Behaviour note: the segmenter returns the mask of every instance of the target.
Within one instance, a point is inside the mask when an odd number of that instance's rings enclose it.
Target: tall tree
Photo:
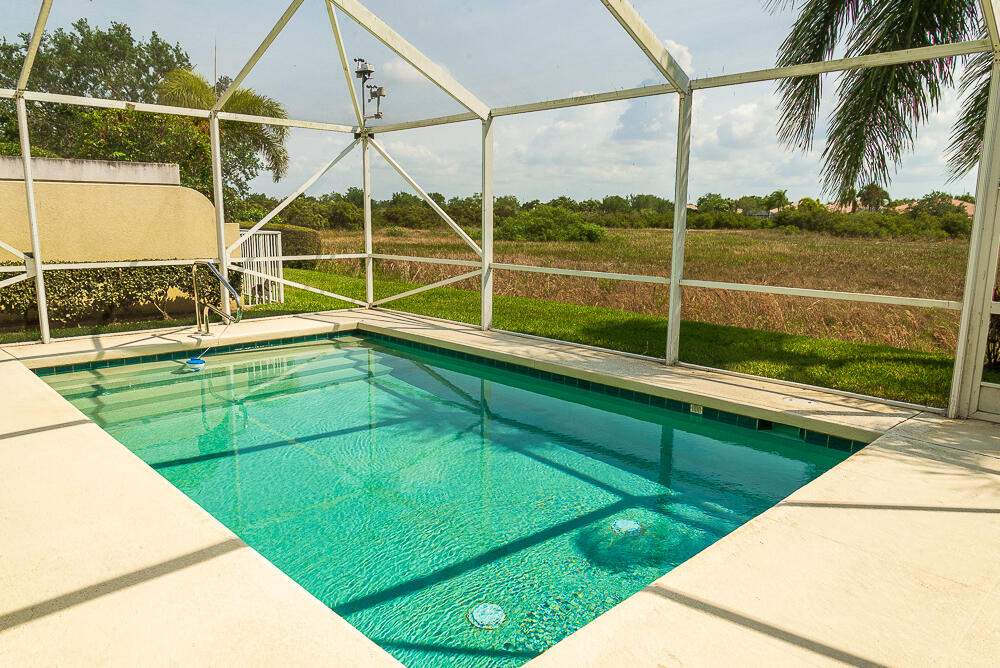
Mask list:
[[[927,61],[847,71],[838,76],[837,103],[832,113],[822,158],[823,190],[839,199],[850,189],[864,183],[888,184],[903,155],[913,149],[918,126],[937,108],[945,89],[955,86],[955,58]],[[983,31],[977,0],[769,0],[772,8],[794,8],[799,14],[777,55],[779,67],[830,59],[840,46],[848,57],[936,45],[977,38]],[[949,150],[950,166],[955,177],[975,167],[982,141],[991,58],[983,57],[970,60],[960,86],[966,95],[963,112],[955,125]],[[822,90],[822,75],[783,79],[778,85],[780,100],[779,141],[807,151],[813,146]]]
[[[766,197],[764,201],[769,210],[774,209],[780,210],[789,205],[790,201],[787,195],[787,189],[776,190]]]
[[[859,199],[862,205],[866,207],[869,211],[876,211],[885,205],[891,199],[889,194],[884,188],[873,182],[863,187],[859,192]]]
[[[153,31],[148,40],[136,39],[126,24],[113,22],[105,29],[91,27],[86,19],[78,19],[68,31],[61,28],[45,32],[41,39],[29,82],[29,89],[42,92],[149,102],[154,101],[157,85],[165,74],[180,67],[190,67],[189,55],[177,44],[167,43]],[[80,108],[47,103],[31,105],[29,124],[33,142],[64,157],[74,157],[82,114],[86,112]],[[31,35],[22,33],[16,41],[0,40],[0,87],[15,88]],[[13,104],[0,105],[0,127],[8,141],[16,139],[16,123],[10,122],[14,115]]]

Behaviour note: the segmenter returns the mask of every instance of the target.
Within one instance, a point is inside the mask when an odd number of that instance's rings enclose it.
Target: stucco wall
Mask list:
[[[43,261],[103,261],[213,258],[218,256],[213,204],[199,192],[181,186],[92,183],[40,182],[35,184],[41,251]],[[0,180],[0,240],[24,252],[31,251],[24,181]],[[226,238],[230,244],[238,238],[238,224],[226,225]],[[15,260],[14,256],[0,249],[0,260]]]

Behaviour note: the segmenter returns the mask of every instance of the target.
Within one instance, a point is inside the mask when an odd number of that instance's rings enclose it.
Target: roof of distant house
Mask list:
[[[950,202],[956,206],[962,207],[970,217],[974,216],[976,208],[976,204],[953,198]],[[907,211],[917,204],[917,202],[911,202],[913,203],[902,204],[893,208],[897,211],[902,212]]]

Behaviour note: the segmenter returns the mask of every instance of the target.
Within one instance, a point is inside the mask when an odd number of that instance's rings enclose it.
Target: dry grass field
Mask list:
[[[756,231],[691,230],[687,236],[685,268],[686,278],[960,300],[968,248],[966,240],[876,240]],[[923,351],[951,353],[957,337],[957,312],[717,290],[686,288],[684,294],[683,319],[855,342],[865,342]],[[496,262],[666,276],[670,274],[671,230],[612,230],[602,242],[496,242]],[[649,284],[504,271],[496,273],[497,294],[532,297],[574,304],[599,306],[651,315],[667,315],[667,287]],[[375,252],[400,255],[475,259],[456,236],[446,231],[405,230],[403,237],[376,230]],[[416,283],[427,283],[468,271],[454,266],[382,261],[377,266],[382,277]],[[360,232],[324,231],[324,253],[360,252],[363,243]],[[337,271],[357,274],[357,263],[338,263]],[[473,280],[453,287],[478,288]]]

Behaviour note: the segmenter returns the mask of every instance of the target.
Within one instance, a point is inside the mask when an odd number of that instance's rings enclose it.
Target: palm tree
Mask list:
[[[222,121],[220,127],[225,181],[238,190],[242,190],[260,167],[270,172],[276,183],[287,173],[289,156],[285,145],[289,127],[265,124]],[[166,74],[157,89],[158,101],[163,104],[210,110],[218,100],[218,90],[226,90],[230,81],[220,78],[215,88],[202,76],[189,69],[179,68]],[[288,114],[281,102],[248,88],[237,88],[222,107],[222,111],[251,115],[288,119]]]
[[[780,210],[789,205],[790,201],[787,195],[787,189],[777,190],[765,198],[765,204],[769,210],[773,209]]]
[[[904,153],[912,151],[918,126],[937,108],[945,89],[955,86],[955,58],[942,59],[842,72],[838,82],[837,103],[833,111],[822,156],[823,190],[839,198],[860,184],[873,183],[887,186]],[[984,33],[978,0],[769,0],[772,8],[794,7],[799,14],[777,55],[779,67],[830,59],[839,46],[847,57],[922,47],[978,38]],[[992,53],[968,57],[959,90],[965,97],[962,113],[954,126],[948,153],[952,179],[965,174],[977,165],[984,132]],[[821,75],[783,79],[778,85],[780,114],[778,137],[783,144],[808,151],[813,144],[822,90]]]

